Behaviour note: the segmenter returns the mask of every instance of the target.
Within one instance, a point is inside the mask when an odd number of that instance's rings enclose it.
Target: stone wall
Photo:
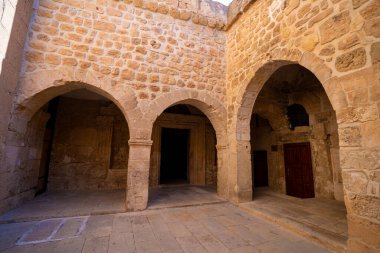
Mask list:
[[[31,8],[27,7],[19,16],[23,22],[14,22],[10,39],[16,47],[7,47],[6,52],[10,64],[3,63],[1,73],[1,115],[8,121],[13,96],[14,102],[11,122],[0,126],[0,145],[6,146],[1,164],[1,181],[8,182],[1,190],[0,210],[10,209],[33,192],[30,188],[13,191],[29,177],[31,169],[26,156],[34,149],[25,144],[28,136],[28,123],[39,109],[54,97],[79,88],[87,88],[108,98],[120,108],[130,127],[129,156],[127,182],[127,210],[140,210],[146,207],[148,194],[151,135],[155,120],[167,107],[181,102],[195,106],[209,118],[216,132],[218,156],[218,193],[234,202],[248,201],[252,199],[250,152],[250,120],[258,93],[269,78],[279,67],[290,64],[299,64],[310,70],[320,81],[336,114],[340,146],[335,147],[335,158],[339,153],[349,224],[349,251],[356,252],[379,249],[378,234],[380,230],[379,208],[380,204],[379,158],[380,148],[380,96],[379,71],[380,57],[379,12],[380,8],[378,0],[324,0],[312,1],[290,0],[235,0],[230,6],[226,21],[225,8],[210,1],[184,0],[162,0],[158,1],[138,0],[115,1],[111,0],[94,1],[72,0],[68,1],[40,0],[30,24],[29,37],[25,47],[24,67],[19,80],[17,94],[12,93],[16,85],[26,27]],[[21,2],[31,5],[30,1],[17,1],[16,14]],[[7,32],[12,22],[7,22]]]
[[[375,238],[380,230],[380,221],[377,211],[380,205],[380,182],[376,176],[379,170],[380,134],[379,101],[380,97],[379,70],[379,4],[378,0],[356,1],[330,0],[310,1],[288,0],[284,1],[260,0],[258,1],[236,1],[246,7],[240,9],[238,16],[232,14],[227,31],[227,87],[228,127],[230,142],[230,168],[236,168],[230,187],[236,189],[233,196],[236,201],[245,201],[251,198],[251,180],[242,179],[241,175],[249,175],[250,167],[250,133],[249,120],[258,94],[266,81],[279,67],[294,63],[302,65],[315,74],[324,88],[336,114],[338,124],[340,165],[342,170],[344,191],[349,221],[349,251],[354,252],[367,251],[371,248],[379,250],[380,246]]]
[[[21,0],[17,1],[1,0],[0,17],[0,102],[0,117],[1,121],[0,128],[0,164],[4,164],[4,159],[8,156],[14,155],[9,153],[7,154],[5,149],[8,125],[11,115],[13,97],[14,97],[20,70],[22,59],[22,54],[29,23],[29,19],[32,11],[31,10],[32,0],[25,1]],[[3,185],[7,180],[12,169],[0,165],[0,184]],[[20,198],[13,199],[8,199],[6,205],[14,205],[19,203]],[[0,199],[4,199],[8,194],[6,190],[0,189]],[[0,213],[3,209],[0,206]]]
[[[117,84],[130,86],[135,92],[138,100],[152,100],[160,94],[183,88],[208,91],[223,101],[225,96],[224,77],[224,33],[215,29],[195,24],[190,20],[178,17],[172,13],[160,12],[160,7],[173,10],[166,5],[155,3],[156,8],[151,8],[148,2],[140,1],[145,4],[140,8],[135,8],[135,4],[110,0],[99,3],[92,1],[73,1],[61,3],[54,1],[41,1],[31,28],[29,42],[26,48],[26,71],[23,75],[27,78],[29,74],[51,69],[72,68],[82,70],[91,70],[99,77],[108,76]]]
[[[111,101],[89,100],[62,97],[59,101],[51,155],[48,190],[71,190],[90,189],[94,190],[103,189],[124,189],[126,184],[128,160],[128,153],[129,149],[128,144],[129,136],[128,127],[124,118],[120,111]]]
[[[220,29],[224,26],[226,9],[220,5],[209,1],[63,1],[44,0],[38,2],[30,27],[28,40],[25,46],[24,68],[21,73],[11,122],[7,134],[12,141],[7,143],[7,150],[12,151],[12,156],[5,160],[2,166],[12,168],[21,174],[30,170],[22,154],[30,152],[24,144],[28,122],[41,107],[55,97],[80,88],[85,88],[108,98],[120,108],[130,127],[130,138],[129,142],[133,157],[128,164],[128,170],[134,178],[141,174],[142,179],[130,181],[128,185],[130,195],[132,210],[145,209],[147,199],[147,170],[149,170],[150,138],[155,119],[170,105],[183,101],[199,108],[205,113],[217,130],[219,138],[217,143],[225,143],[219,139],[225,138],[222,121],[225,116],[224,102],[226,93],[225,84],[225,33]],[[18,198],[23,193],[10,191],[10,186],[4,190],[3,199]],[[24,178],[10,175],[1,179],[10,181],[17,186]],[[139,150],[136,157],[134,150]]]

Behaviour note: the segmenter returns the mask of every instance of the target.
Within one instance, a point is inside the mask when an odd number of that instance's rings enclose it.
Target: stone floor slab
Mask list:
[[[75,216],[67,217],[65,212],[60,212],[66,216],[53,219],[42,219],[31,222],[0,223],[0,252],[105,252],[109,253],[126,252],[163,252],[167,253],[200,252],[218,253],[227,252],[308,252],[312,253],[329,252],[329,250],[283,228],[277,224],[269,222],[261,217],[245,211],[231,203],[221,202],[211,202],[180,207],[176,207],[151,209],[139,212],[110,214],[94,214],[86,216]],[[74,201],[69,206],[75,206],[79,202],[77,196],[73,196]],[[329,215],[339,217],[334,210],[328,210]],[[190,190],[197,196],[204,190]],[[30,210],[35,218],[38,210]],[[43,206],[47,203],[39,199],[39,203]],[[56,204],[59,208],[63,206],[60,202]],[[271,208],[275,208],[275,203],[271,203]],[[212,199],[211,195],[203,199]],[[289,212],[295,212],[294,208]],[[7,213],[7,217],[13,216]]]

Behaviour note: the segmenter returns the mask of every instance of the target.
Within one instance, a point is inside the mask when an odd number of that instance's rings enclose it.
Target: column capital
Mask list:
[[[217,150],[224,150],[229,148],[229,145],[227,144],[223,145],[217,145],[215,146]]]
[[[136,139],[132,139],[128,141],[130,147],[131,146],[152,146],[153,142],[152,140],[146,140]]]

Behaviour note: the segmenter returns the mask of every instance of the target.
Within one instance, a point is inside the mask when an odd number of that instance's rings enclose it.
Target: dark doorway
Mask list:
[[[51,153],[52,149],[54,132],[58,106],[59,102],[59,97],[55,98],[48,104],[47,113],[51,115],[46,125],[43,142],[41,157],[39,172],[38,182],[36,188],[36,195],[46,192],[47,188],[49,171],[49,167],[51,158]]]
[[[160,184],[179,184],[188,182],[188,144],[190,129],[180,129],[162,128],[161,139],[161,155],[160,178]]]
[[[254,151],[253,154],[253,168],[254,176],[253,174],[254,182],[253,186],[256,187],[264,187],[268,186],[268,172],[267,155],[267,151],[263,150],[258,150],[260,151]]]
[[[284,158],[285,162],[286,182],[286,190],[288,195],[301,198],[314,198],[314,184],[312,167],[310,143],[296,143],[294,144],[284,144]]]

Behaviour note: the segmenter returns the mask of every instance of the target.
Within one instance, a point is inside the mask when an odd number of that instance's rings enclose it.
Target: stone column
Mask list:
[[[151,140],[129,140],[129,160],[128,165],[127,188],[127,192],[126,203],[127,211],[137,211],[146,209],[148,201],[149,179],[150,156],[151,152],[151,147],[153,143]]]
[[[217,153],[217,192],[220,197],[227,199],[229,198],[229,191],[228,184],[229,180],[228,165],[228,146],[226,145],[216,145]]]
[[[250,140],[243,141],[241,140],[237,142],[237,181],[237,185],[235,188],[235,192],[238,203],[247,202],[252,201],[252,175],[251,152],[251,144]]]
[[[236,140],[230,146],[229,151],[229,178],[228,182],[229,194],[229,200],[235,203],[241,203],[248,202],[252,200],[252,181],[251,162],[250,145],[250,141]]]

